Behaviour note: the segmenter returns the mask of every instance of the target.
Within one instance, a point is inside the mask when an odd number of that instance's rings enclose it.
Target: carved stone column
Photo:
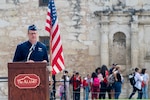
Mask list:
[[[109,64],[109,54],[108,41],[108,16],[102,16],[101,19],[102,17],[101,21],[102,19],[101,28],[101,42],[100,46],[101,54],[101,65],[105,64],[107,67]]]
[[[138,16],[133,16],[133,22],[131,22],[131,66],[134,67],[140,67],[138,65],[139,51],[138,38],[138,21],[137,23]]]

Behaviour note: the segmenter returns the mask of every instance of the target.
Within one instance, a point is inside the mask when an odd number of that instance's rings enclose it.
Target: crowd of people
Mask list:
[[[109,100],[110,99],[119,99],[120,93],[121,95],[122,86],[124,79],[120,70],[120,68],[121,66],[117,64],[112,64],[111,68],[109,70],[106,65],[102,65],[102,66],[95,69],[96,70],[91,73],[88,73],[87,76],[83,77],[80,76],[79,72],[76,72],[74,71],[72,76],[70,78],[68,75],[68,71],[64,71],[65,73],[65,78],[63,74],[63,76],[59,85],[58,92],[59,90],[60,98],[62,100],[80,100],[80,96],[81,88],[83,88],[84,92],[84,100],[93,99],[91,100],[98,99],[106,99],[107,96]],[[140,70],[139,68],[135,68],[133,74],[132,72],[135,82],[136,83],[132,85],[133,87],[133,92],[130,94],[129,99],[131,99],[134,94],[138,91],[138,95],[137,99],[141,99],[142,98],[147,99],[148,97],[148,86],[149,76],[146,72],[146,69],[144,68]],[[108,94],[108,96],[105,95]],[[65,79],[65,83],[64,82]],[[65,84],[65,86],[63,85]]]

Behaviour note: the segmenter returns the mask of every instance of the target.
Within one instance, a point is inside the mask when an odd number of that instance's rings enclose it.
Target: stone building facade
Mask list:
[[[88,73],[90,73],[100,66],[104,64],[109,67],[112,63],[116,63],[120,64],[123,74],[125,78],[125,84],[123,85],[122,98],[127,98],[131,90],[126,87],[131,87],[128,82],[127,76],[132,68],[138,67],[143,68],[143,67],[148,69],[148,72],[150,72],[150,46],[150,33],[150,0],[55,0],[55,4],[57,9],[57,13],[59,21],[60,31],[63,45],[65,62],[65,66],[68,71],[71,72],[74,70],[79,71],[82,76],[84,76]],[[7,76],[7,63],[12,61],[15,50],[17,44],[23,41],[27,40],[27,29],[28,25],[35,24],[38,28],[38,32],[40,37],[49,37],[49,35],[44,29],[47,10],[47,6],[39,6],[39,0],[0,0],[0,38],[0,43],[1,47],[0,52],[0,77]],[[8,92],[7,88],[7,84],[0,82],[0,98],[7,98]],[[57,75],[59,78],[60,74]]]

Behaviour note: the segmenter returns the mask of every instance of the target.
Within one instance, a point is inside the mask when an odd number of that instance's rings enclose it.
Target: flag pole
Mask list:
[[[53,91],[53,84],[52,71],[53,70],[52,65],[52,49],[51,51],[52,43],[51,42],[52,40],[50,35],[49,44],[49,52],[50,58],[49,56],[50,60],[49,63],[50,67],[50,71],[49,75],[50,79],[50,95],[51,93],[50,98],[53,97],[52,95]],[[54,98],[52,98],[52,99],[53,99]]]
[[[54,75],[58,73],[66,67],[64,67],[64,63],[63,50],[62,45],[60,37],[59,29],[58,20],[56,12],[56,8],[54,2],[54,0],[49,0],[48,9],[46,21],[46,27],[45,25],[46,32],[47,30],[50,34],[49,44],[50,48],[49,47],[50,51],[49,50],[50,58],[50,64],[51,70],[49,75],[51,78],[51,80],[52,80],[52,77],[54,77],[56,76]],[[55,78],[54,78],[53,79],[54,84],[53,85],[55,85]],[[51,82],[51,86],[52,84],[52,81]],[[54,51],[54,55],[53,53]]]
[[[51,69],[49,75],[51,80],[50,83],[51,87],[50,85],[52,91],[52,69],[53,71],[52,64],[52,50],[51,49],[52,45],[51,40],[52,42],[52,38],[50,36],[49,43],[49,48],[50,60],[49,64],[51,68],[49,69]]]
[[[53,99],[55,99],[55,90],[56,90],[55,85],[56,80],[55,79],[55,75],[53,75],[52,70],[53,72],[52,59],[52,37],[51,35],[49,40],[50,48],[50,60],[51,72],[50,70],[51,83],[50,82],[51,86],[51,88],[53,95],[52,93],[52,97],[54,97]],[[52,82],[52,80],[53,80],[53,81]]]
[[[46,19],[46,23],[48,23],[48,26],[45,26],[45,30],[48,31],[50,36],[49,37],[49,70],[50,68],[49,72],[49,76],[50,82],[49,81],[50,86],[49,84],[50,88],[50,91],[52,94],[53,90],[53,86],[54,84],[52,83],[56,81],[54,79],[53,81],[53,77],[52,73],[53,75],[52,71],[53,73],[52,59],[52,31],[51,30],[52,28],[52,24],[51,20],[52,22],[51,17],[50,13],[51,13],[49,9],[52,9],[50,8],[49,7],[51,0],[49,0],[48,6],[48,10],[47,15],[49,18],[50,19]]]

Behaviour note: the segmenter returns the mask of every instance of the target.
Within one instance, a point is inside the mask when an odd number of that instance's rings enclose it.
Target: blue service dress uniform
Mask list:
[[[13,60],[13,62],[23,62],[27,61],[28,56],[30,52],[30,49],[32,45],[29,41],[26,41],[18,45],[17,46]],[[48,63],[48,57],[47,50],[46,46],[42,43],[41,42],[37,42],[35,45],[35,46],[31,54],[30,55],[28,60],[39,61],[41,61],[46,60]]]

